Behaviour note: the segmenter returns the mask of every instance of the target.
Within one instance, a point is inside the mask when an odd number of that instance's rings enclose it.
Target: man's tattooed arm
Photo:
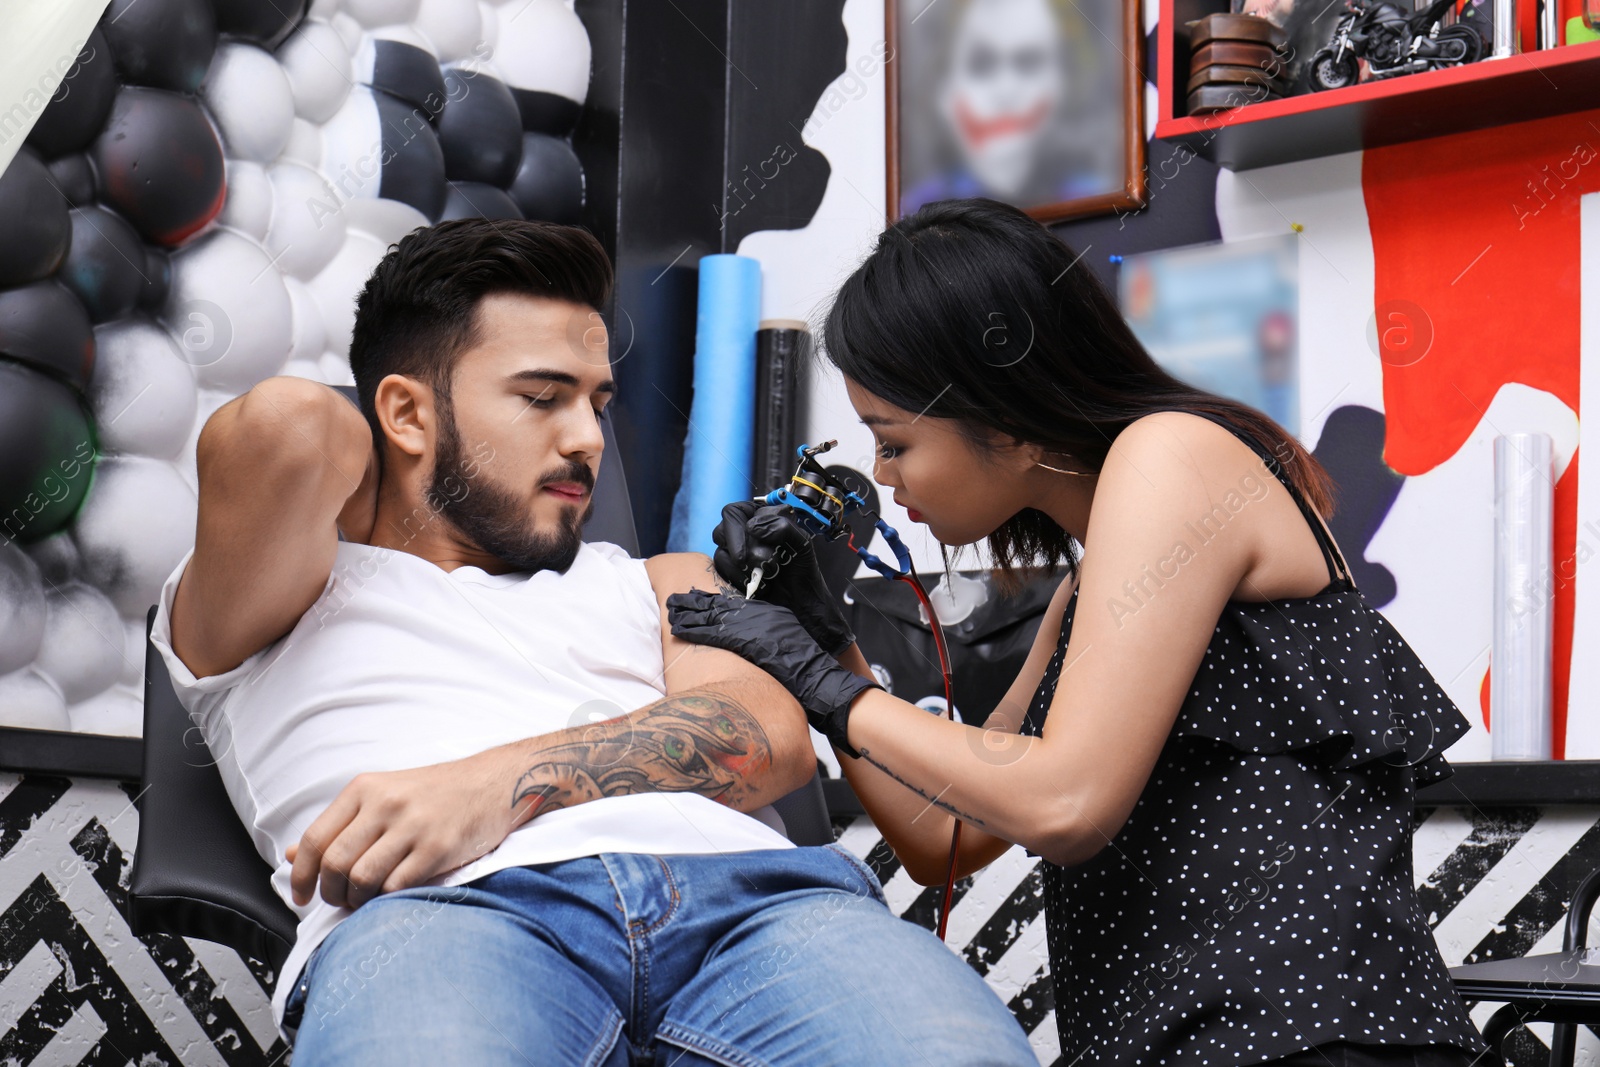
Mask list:
[[[728,583],[717,571],[714,564],[708,558],[705,570],[710,580],[718,591],[726,595],[743,595],[743,590],[738,589]]]
[[[766,733],[757,719],[728,694],[704,688],[671,695],[633,714],[567,730],[553,736],[515,781],[510,800],[518,824],[541,814],[604,797],[654,792],[695,792],[742,811],[751,807],[762,777],[772,768],[772,750]]]

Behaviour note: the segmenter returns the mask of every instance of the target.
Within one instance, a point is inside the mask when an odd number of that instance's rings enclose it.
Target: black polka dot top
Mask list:
[[[1126,824],[1094,859],[1070,869],[1042,862],[1049,953],[1063,1061],[1080,1065],[1251,1065],[1327,1043],[1453,1045],[1474,1055],[1486,1049],[1453,990],[1414,891],[1411,836],[1414,788],[1451,773],[1441,752],[1467,731],[1468,723],[1400,635],[1343,574],[1327,534],[1271,455],[1247,440],[1284,483],[1317,536],[1333,580],[1314,596],[1227,604],[1154,771]],[[1034,697],[1022,733],[1038,735],[1056,687],[1077,604],[1075,592],[1065,611],[1058,648]]]

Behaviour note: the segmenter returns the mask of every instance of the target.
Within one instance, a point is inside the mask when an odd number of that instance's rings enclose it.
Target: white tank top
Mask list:
[[[504,744],[635,710],[664,696],[659,607],[643,563],[610,543],[584,543],[568,571],[493,575],[471,565],[449,571],[410,553],[342,542],[325,592],[290,633],[226,673],[196,679],[171,651],[169,610],[187,555],[166,582],[152,633],[181,701],[201,729],[234,806],[273,873],[272,887],[300,918],[297,939],[273,994],[274,1017],[281,1027],[285,1001],[311,951],[351,910],[331,907],[318,896],[303,908],[292,902],[285,852],[358,772],[407,769],[458,759]],[[433,885],[458,885],[506,867],[549,862],[608,852],[660,854],[725,852],[792,847],[770,807],[748,816],[697,794],[679,792],[610,797],[541,815],[519,828],[491,853],[435,879]]]

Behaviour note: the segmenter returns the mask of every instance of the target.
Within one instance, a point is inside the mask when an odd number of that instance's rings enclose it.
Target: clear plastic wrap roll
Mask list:
[[[1495,517],[1493,629],[1490,668],[1490,730],[1492,760],[1544,760],[1552,757],[1551,710],[1553,595],[1553,441],[1546,433],[1522,433],[1496,437],[1494,444]]]
[[[1533,0],[1496,0],[1493,6],[1492,19],[1492,47],[1488,58],[1507,58],[1517,52],[1517,9],[1521,2],[1533,2]]]

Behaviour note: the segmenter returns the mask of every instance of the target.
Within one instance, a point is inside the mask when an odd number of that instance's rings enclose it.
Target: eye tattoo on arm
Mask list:
[[[528,818],[603,797],[658,792],[694,792],[735,808],[752,797],[772,762],[771,744],[762,726],[744,707],[719,694],[702,690],[670,696],[633,715],[621,716],[581,728],[581,736],[560,740],[539,752],[538,759],[521,774],[512,788],[511,807],[528,807]]]

